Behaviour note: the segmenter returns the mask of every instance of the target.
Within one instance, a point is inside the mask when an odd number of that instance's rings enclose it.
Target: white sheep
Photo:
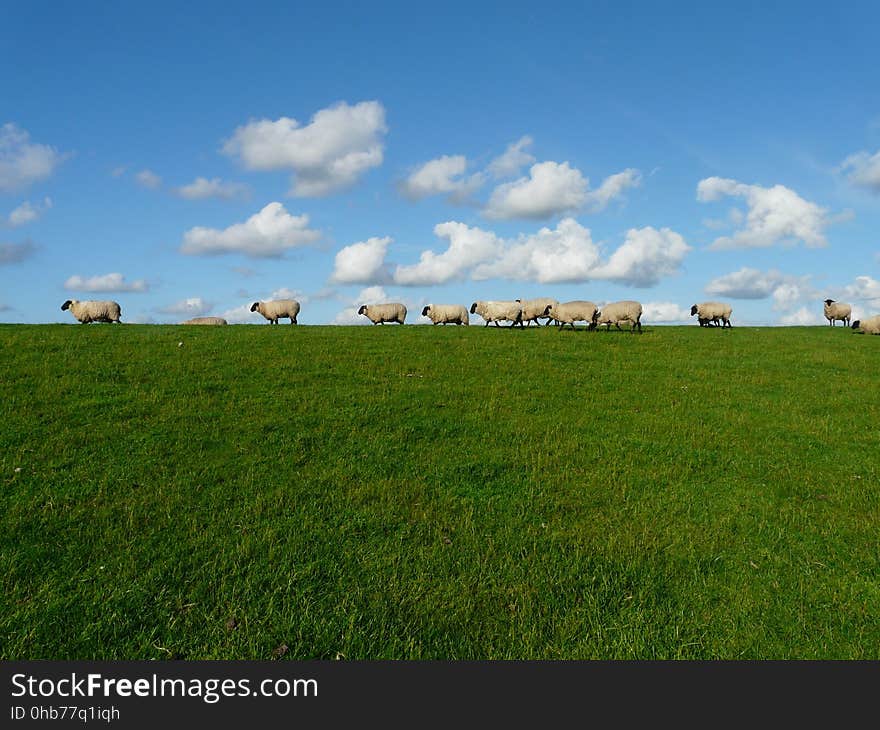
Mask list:
[[[463,305],[446,305],[428,304],[423,309],[421,313],[423,317],[427,317],[432,321],[434,325],[443,324],[469,325],[469,318],[467,310]]]
[[[529,327],[533,321],[540,325],[539,318],[548,318],[544,325],[549,325],[553,318],[545,314],[548,306],[558,304],[557,300],[550,298],[537,298],[524,300],[519,299],[514,300],[522,305],[522,323],[527,322]]]
[[[862,320],[855,320],[850,327],[854,330],[861,329],[860,334],[867,334],[880,335],[880,315],[875,315],[875,316]]]
[[[207,316],[205,317],[197,317],[189,319],[180,323],[183,325],[227,325],[228,323],[226,319],[214,316]]]
[[[254,302],[250,309],[251,313],[257,311],[272,324],[278,324],[279,318],[289,318],[292,325],[297,324],[297,317],[300,310],[300,302],[290,299],[281,299],[283,300],[265,301]]]
[[[642,305],[638,302],[630,300],[624,300],[604,305],[597,314],[595,319],[596,325],[605,324],[608,331],[613,323],[620,330],[620,322],[631,322],[631,331],[635,332],[636,328],[641,332],[641,327],[640,318],[643,312]]]
[[[380,304],[363,305],[358,309],[358,314],[366,316],[375,324],[383,324],[386,322],[396,322],[402,325],[405,323],[405,318],[407,313],[407,309],[403,303],[384,303]]]
[[[576,300],[567,302],[548,305],[543,314],[560,323],[560,330],[567,324],[571,325],[574,330],[576,322],[584,321],[589,329],[593,330],[596,326],[595,320],[598,310],[595,303],[583,300]]]
[[[730,320],[732,312],[732,308],[729,304],[720,302],[701,302],[703,303],[691,305],[691,316],[697,315],[700,326],[717,326],[720,319],[723,327],[732,327]]]
[[[475,313],[480,315],[485,321],[487,327],[493,321],[496,327],[500,326],[498,321],[511,321],[510,327],[513,327],[516,323],[522,324],[522,308],[520,303],[516,301],[487,301],[479,300],[472,303],[470,309],[470,313]]]
[[[839,320],[843,321],[845,326],[850,324],[851,318],[851,305],[830,299],[825,299],[823,309],[825,318],[828,319],[830,326],[834,326],[835,321]]]
[[[61,306],[62,311],[70,310],[77,320],[85,325],[91,322],[104,322],[121,323],[121,307],[117,302],[109,300],[87,300],[83,301],[68,299]]]

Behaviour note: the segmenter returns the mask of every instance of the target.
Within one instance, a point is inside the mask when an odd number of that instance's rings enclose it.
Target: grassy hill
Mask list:
[[[880,340],[839,328],[752,328],[646,327],[642,336],[616,332],[413,327],[0,325],[0,554],[2,659],[83,659],[438,658],[880,658]]]

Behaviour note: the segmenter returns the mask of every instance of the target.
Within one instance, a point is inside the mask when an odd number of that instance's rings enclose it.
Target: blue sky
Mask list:
[[[0,42],[0,322],[73,322],[59,307],[65,299],[116,299],[127,322],[175,322],[200,314],[223,315],[232,322],[264,322],[247,311],[254,300],[292,296],[301,302],[300,324],[367,323],[355,310],[364,301],[404,301],[415,324],[423,304],[551,296],[561,301],[638,299],[649,323],[690,322],[689,305],[712,298],[732,303],[734,325],[821,324],[825,297],[851,302],[858,317],[880,312],[880,96],[877,3],[448,3],[415,11],[412,3],[215,3],[163,4],[28,2],[5,8]]]

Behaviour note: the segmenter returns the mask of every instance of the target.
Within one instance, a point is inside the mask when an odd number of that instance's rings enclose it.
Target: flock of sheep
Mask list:
[[[424,307],[421,314],[436,324],[469,325],[469,314],[478,314],[487,326],[491,323],[510,322],[509,326],[531,326],[532,321],[539,325],[542,318],[547,326],[553,321],[561,329],[567,324],[574,328],[576,323],[584,322],[591,331],[604,324],[609,331],[612,325],[621,330],[621,323],[628,324],[631,332],[641,331],[642,306],[638,301],[627,300],[610,303],[600,307],[589,301],[579,300],[560,303],[551,297],[538,299],[505,301],[474,301],[468,311],[464,306],[431,304]],[[68,300],[61,307],[62,311],[69,310],[80,323],[101,322],[121,323],[121,307],[116,301]],[[826,299],[824,303],[824,316],[832,327],[838,320],[862,333],[880,334],[880,315],[851,322],[851,305]],[[296,324],[301,304],[292,298],[272,301],[259,301],[252,304],[250,311],[259,313],[272,324],[278,324],[280,319],[289,319],[291,324]],[[732,308],[729,304],[718,302],[704,302],[691,306],[691,316],[697,316],[700,327],[731,327]],[[375,324],[394,323],[405,324],[407,307],[401,303],[363,304],[357,311]],[[197,317],[181,323],[189,325],[224,325],[228,322],[220,317]]]

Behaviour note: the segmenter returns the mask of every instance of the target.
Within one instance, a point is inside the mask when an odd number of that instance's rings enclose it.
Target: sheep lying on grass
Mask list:
[[[467,310],[463,305],[446,305],[428,304],[423,309],[421,313],[423,317],[428,317],[432,321],[434,325],[443,324],[469,325],[469,318]]]
[[[730,320],[732,312],[732,307],[728,304],[720,302],[705,302],[698,304],[694,304],[691,309],[691,316],[697,315],[700,326],[710,326],[717,325],[721,319],[722,327],[732,327]]]
[[[257,311],[272,324],[278,324],[278,320],[282,318],[289,318],[292,325],[297,324],[297,317],[300,310],[300,303],[295,300],[289,299],[281,299],[283,300],[265,301],[254,302],[250,309],[251,313]]]
[[[401,303],[384,303],[382,304],[362,305],[358,311],[358,315],[363,315],[370,319],[374,324],[383,324],[386,322],[395,322],[404,325],[407,312],[406,306]]]
[[[867,334],[880,335],[880,314],[867,319],[854,321],[850,327],[854,330],[861,330],[860,334]]]
[[[87,324],[91,322],[104,322],[121,323],[121,307],[117,302],[109,300],[90,300],[82,301],[68,299],[61,306],[62,311],[70,310],[76,319],[83,324]]]

